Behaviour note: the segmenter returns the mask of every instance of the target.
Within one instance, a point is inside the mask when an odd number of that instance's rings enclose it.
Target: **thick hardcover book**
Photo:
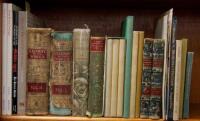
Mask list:
[[[123,94],[124,90],[124,68],[125,70],[124,66],[125,67],[124,63],[125,63],[125,40],[124,38],[120,38],[119,47],[119,61],[118,66],[119,64],[118,68],[119,72],[118,73],[118,87],[116,88],[118,88],[117,92],[118,90],[117,97],[117,117],[122,117],[123,115],[123,102],[124,92]]]
[[[50,90],[49,88],[50,96],[50,105],[49,110],[50,114],[57,115],[71,115],[72,101],[72,97],[71,92],[72,88],[72,55],[73,57],[72,48],[72,33],[60,32],[53,32],[52,35],[53,38],[51,46],[51,51],[50,70]]]
[[[90,55],[89,72],[89,87],[88,104],[87,115],[91,117],[99,117],[103,116],[103,95],[104,69],[104,59],[105,41],[105,37],[91,37],[90,40]]]
[[[172,29],[172,39],[170,45],[171,43],[170,58],[170,64],[169,77],[167,97],[168,97],[167,100],[168,100],[167,103],[167,116],[166,118],[170,120],[174,119],[173,118],[173,112],[174,96],[174,90],[175,74],[175,70],[176,54],[176,32],[177,18],[175,17],[173,18]]]
[[[187,55],[186,71],[185,80],[184,96],[184,98],[183,102],[184,100],[183,107],[183,118],[189,118],[189,105],[190,89],[191,84],[192,70],[193,60],[194,52],[188,52]]]
[[[187,54],[187,43],[188,39],[181,39],[182,43],[182,56],[181,71],[181,83],[180,98],[180,104],[179,113],[179,117],[180,119],[184,118],[182,117],[183,111],[183,107],[184,93],[185,78],[186,61],[187,57],[186,58]]]
[[[137,80],[136,84],[137,82],[136,91],[136,97],[135,101],[136,99],[135,110],[135,117],[138,118],[139,118],[140,114],[140,104],[141,90],[142,76],[143,60],[143,56],[144,40],[144,32],[142,31],[139,32],[138,52],[138,59],[137,74]]]
[[[179,120],[179,116],[180,112],[179,114],[180,104],[180,97],[181,93],[180,95],[181,87],[181,71],[182,67],[181,69],[182,64],[181,66],[182,60],[182,41],[180,40],[176,40],[176,56],[175,71],[175,77],[174,92],[174,98],[173,113],[173,120]]]
[[[27,100],[26,107],[26,114],[29,115],[44,115],[48,114],[48,106],[49,102],[48,95],[49,73],[49,69],[50,63],[49,58],[50,60],[50,53],[51,35],[52,29],[48,28],[28,28],[27,33],[28,34],[27,39],[28,43],[28,47],[27,52],[28,50],[27,71],[27,88],[26,93],[27,91],[26,98],[27,96],[26,102]]]
[[[152,51],[153,53],[153,39],[147,38],[145,38],[144,41],[143,59],[143,72],[141,90],[140,112],[140,118],[149,118],[150,98],[151,80],[152,68],[153,56]]]
[[[133,31],[133,41],[132,45],[133,43],[132,48],[133,46],[132,51],[132,60],[131,75],[131,85],[130,100],[130,118],[135,118],[135,109],[136,99],[136,95],[137,79],[137,70],[138,62],[137,64],[138,60],[138,47],[139,43],[138,45],[139,39],[139,32],[137,31]]]
[[[18,12],[14,11],[13,12],[13,42],[12,57],[13,61],[12,59],[12,114],[17,114],[17,92],[18,76]]]
[[[126,54],[125,59],[126,57],[125,62],[125,73],[124,90],[124,102],[123,113],[123,117],[127,118],[129,117],[130,105],[130,96],[131,80],[131,67],[132,57],[131,59],[132,53],[132,48],[133,32],[133,25],[134,17],[132,16],[127,16],[125,20],[124,20],[122,24],[123,24],[122,27],[123,31],[122,29],[122,36],[125,38],[126,42]]]
[[[159,119],[161,117],[161,113],[162,95],[162,79],[163,71],[164,53],[164,40],[160,39],[154,39],[153,44],[153,62],[151,78],[151,92],[150,96],[149,113],[149,118],[154,119]]]
[[[74,29],[73,32],[73,91],[72,95],[73,105],[72,115],[75,116],[86,116],[88,97],[88,75],[89,57],[89,47],[90,33],[90,29]]]
[[[104,79],[106,80],[104,80],[105,84],[105,107],[104,116],[106,117],[110,116],[111,106],[111,88],[112,84],[111,86],[112,80],[112,58],[113,48],[112,50],[113,46],[113,42],[112,39],[106,38],[105,51],[105,75]]]

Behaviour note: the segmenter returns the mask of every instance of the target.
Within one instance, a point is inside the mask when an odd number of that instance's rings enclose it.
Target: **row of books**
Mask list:
[[[155,32],[155,39],[149,38],[144,38],[144,31],[134,31],[134,16],[127,16],[122,25],[122,33],[121,37],[93,37],[90,35],[91,31],[88,27],[84,28],[76,28],[71,32],[59,32],[55,31],[51,28],[41,28],[43,23],[40,19],[28,12],[21,10],[10,3],[3,3],[3,55],[2,104],[2,111],[3,115],[10,115],[14,114],[23,115],[45,115],[49,114],[58,115],[64,115],[102,117],[148,118],[157,119],[161,118],[177,120],[181,118],[188,118],[189,114],[189,98],[192,68],[193,52],[187,52],[187,39],[176,40],[175,36],[177,19],[173,17],[173,8],[162,15],[158,20]]]

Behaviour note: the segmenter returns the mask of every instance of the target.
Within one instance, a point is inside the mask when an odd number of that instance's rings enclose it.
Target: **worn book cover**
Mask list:
[[[152,67],[151,82],[150,102],[149,109],[149,118],[154,119],[159,119],[161,116],[162,93],[162,79],[163,71],[164,53],[164,40],[160,39],[154,39],[153,42],[153,63]]]
[[[72,115],[75,116],[84,116],[86,115],[88,99],[88,75],[89,57],[89,47],[90,33],[90,29],[74,29],[73,32],[73,94],[72,92],[73,97],[72,98],[73,102],[73,106]]]
[[[103,95],[104,69],[104,59],[105,41],[105,37],[91,37],[90,40],[90,55],[89,72],[89,87],[88,104],[87,115],[91,117],[99,117],[103,116]]]
[[[29,115],[44,115],[48,114],[48,106],[49,102],[48,97],[48,90],[49,76],[49,72],[50,60],[49,62],[50,56],[50,51],[51,35],[52,29],[48,28],[28,28],[27,32],[28,49],[27,72],[27,94],[26,102],[27,100],[26,109],[26,114]]]
[[[150,98],[151,80],[152,68],[153,56],[152,51],[153,53],[153,39],[147,38],[145,38],[144,41],[143,59],[143,71],[141,92],[140,107],[140,118],[149,118]]]
[[[72,33],[62,32],[53,32],[52,35],[53,38],[51,46],[51,51],[50,70],[50,90],[49,88],[50,94],[50,104],[49,111],[50,109],[50,114],[57,115],[71,115],[72,101],[72,97],[71,92],[72,88],[72,55],[73,57],[72,48]]]

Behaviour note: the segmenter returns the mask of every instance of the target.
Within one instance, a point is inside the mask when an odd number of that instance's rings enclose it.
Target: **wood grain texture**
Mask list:
[[[2,93],[2,89],[1,91],[2,87],[2,80],[1,82],[2,78],[2,49],[0,49],[0,116],[2,113],[2,104],[1,106],[2,102],[1,104],[2,98],[2,94],[1,96]],[[2,4],[3,0],[0,0],[0,48],[2,48]]]

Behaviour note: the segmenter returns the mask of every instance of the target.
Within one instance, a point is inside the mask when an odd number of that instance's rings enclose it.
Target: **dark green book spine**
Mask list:
[[[90,55],[89,72],[89,89],[88,106],[87,115],[93,117],[101,117],[103,114],[103,90],[104,72],[104,56],[105,42],[105,38],[103,37],[91,37],[90,42]]]

